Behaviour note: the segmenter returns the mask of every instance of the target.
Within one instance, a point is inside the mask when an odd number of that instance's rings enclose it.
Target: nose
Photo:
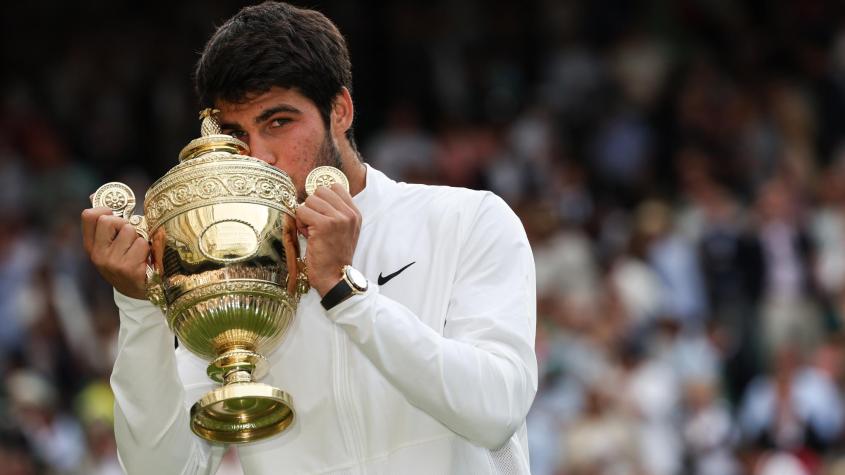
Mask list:
[[[250,155],[271,165],[275,165],[277,160],[275,155],[267,143],[259,139],[253,139],[251,136],[247,143],[250,150]]]

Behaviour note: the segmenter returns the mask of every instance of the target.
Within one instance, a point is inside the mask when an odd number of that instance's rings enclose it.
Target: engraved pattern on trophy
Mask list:
[[[127,198],[125,194],[111,190],[103,196],[103,203],[107,206],[113,209],[122,209],[127,203]]]
[[[291,327],[300,296],[309,290],[299,245],[294,214],[298,194],[288,174],[248,155],[248,146],[233,137],[221,134],[212,109],[201,112],[203,136],[192,141],[179,153],[180,162],[152,185],[145,195],[144,216],[130,216],[135,197],[127,186],[116,182],[105,185],[91,198],[112,208],[117,215],[125,217],[150,244],[151,267],[147,271],[147,297],[162,309],[168,324],[185,348],[208,362],[207,373],[211,379],[223,384],[198,400],[191,409],[191,429],[199,436],[212,441],[237,443],[254,441],[284,431],[295,419],[293,399],[282,390],[257,381],[268,371],[266,355],[278,347]],[[349,183],[338,169],[325,170],[321,174],[332,177],[332,182]]]
[[[161,180],[153,185],[148,194],[145,212],[151,229],[155,229],[159,224],[189,209],[215,203],[227,202],[263,204],[291,213],[296,205],[296,192],[288,177],[286,183],[275,174],[268,171],[269,166],[255,159],[257,163],[233,163],[237,157],[229,156],[227,162],[220,159],[197,165],[179,175],[178,179]]]
[[[110,208],[115,216],[122,217],[128,217],[134,209],[136,203],[135,196],[131,189],[123,183],[115,182],[111,182],[103,185],[91,195],[92,207],[106,207]]]
[[[342,172],[336,168],[329,166],[321,166],[313,169],[306,178],[305,187],[306,194],[310,196],[314,194],[317,188],[322,186],[329,187],[338,182],[348,193],[349,189],[348,179]]]

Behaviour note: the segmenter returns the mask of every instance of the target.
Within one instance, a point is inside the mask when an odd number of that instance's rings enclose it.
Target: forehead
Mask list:
[[[304,114],[317,113],[316,107],[311,100],[306,97],[295,88],[284,88],[275,86],[266,92],[248,95],[243,101],[235,102],[221,100],[215,101],[215,108],[220,110],[218,118],[223,122],[236,122],[253,119],[259,116],[266,110],[282,106],[289,106],[298,110]]]

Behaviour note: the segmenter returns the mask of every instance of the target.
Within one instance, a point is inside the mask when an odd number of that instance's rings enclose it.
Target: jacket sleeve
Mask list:
[[[474,222],[459,246],[457,269],[442,334],[425,324],[405,306],[380,294],[375,284],[363,294],[351,297],[327,312],[328,316],[344,329],[351,339],[390,382],[414,405],[472,442],[493,450],[504,444],[523,423],[537,390],[537,365],[534,350],[536,315],[534,261],[524,230],[519,220],[501,199],[490,194],[483,199]]]
[[[174,349],[174,338],[159,310],[147,301],[130,298],[115,291],[115,300],[119,308],[120,320],[117,355],[111,378],[111,386],[115,396],[114,427],[120,463],[127,474],[214,474],[221,459],[226,446],[209,444],[194,435],[189,428],[189,407],[199,396],[206,385],[199,381],[184,386],[180,373],[189,378],[196,374],[195,368],[188,368],[178,363]]]

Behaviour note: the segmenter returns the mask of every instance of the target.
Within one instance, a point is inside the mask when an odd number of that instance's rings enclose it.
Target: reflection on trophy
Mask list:
[[[208,361],[207,376],[224,385],[211,391],[192,406],[190,426],[196,434],[208,440],[233,443],[255,441],[284,431],[295,419],[291,396],[279,389],[256,381],[268,371],[265,356],[280,344],[292,322],[301,295],[308,289],[298,243],[294,215],[297,194],[291,178],[285,173],[249,155],[247,144],[221,133],[211,110],[203,110],[202,136],[189,143],[180,153],[180,163],[155,182],[145,195],[144,216],[131,216],[136,202],[131,190],[121,183],[107,183],[92,195],[93,206],[109,206],[115,214],[129,219],[140,235],[150,241],[152,262],[147,271],[147,297],[164,311],[169,327],[188,350]],[[339,170],[332,168],[308,177],[308,182],[326,185],[346,179]]]

